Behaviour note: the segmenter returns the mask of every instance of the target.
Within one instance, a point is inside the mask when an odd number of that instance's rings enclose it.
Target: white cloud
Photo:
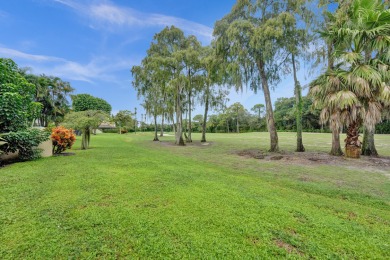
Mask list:
[[[0,55],[3,56],[15,58],[20,58],[22,59],[29,60],[37,62],[44,62],[57,61],[57,62],[61,61],[65,61],[65,59],[49,56],[37,55],[25,53],[20,51],[3,47],[0,46]]]
[[[207,26],[194,22],[180,18],[161,14],[147,13],[140,12],[134,9],[117,6],[110,2],[100,0],[100,3],[95,3],[83,5],[70,0],[53,0],[67,6],[75,10],[84,16],[89,17],[94,24],[91,25],[92,28],[102,28],[108,30],[113,30],[121,28],[126,28],[131,29],[145,27],[164,27],[173,25],[188,33],[193,34],[207,41],[211,41],[213,29]]]
[[[49,75],[58,76],[67,80],[74,80],[92,83],[96,80],[100,80],[120,84],[114,73],[123,70],[128,70],[133,65],[137,64],[139,60],[132,60],[127,57],[114,58],[112,57],[108,58],[104,57],[94,57],[88,62],[84,64],[62,58],[50,56],[30,54],[20,51],[0,46],[0,56],[15,59],[21,68],[25,66],[34,68],[33,72],[37,74],[44,73]]]

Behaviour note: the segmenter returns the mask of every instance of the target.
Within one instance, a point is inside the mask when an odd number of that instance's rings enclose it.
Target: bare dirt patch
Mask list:
[[[190,143],[188,142],[185,143],[185,146],[181,146],[184,147],[208,147],[214,144],[212,143],[214,142],[206,142],[194,141]],[[162,141],[160,140],[159,142],[155,142],[163,146],[169,146],[180,147],[175,144],[175,142],[171,141]]]
[[[362,169],[369,170],[380,171],[385,173],[387,172],[386,176],[390,177],[390,157],[386,157],[382,156],[376,157],[363,156],[359,159],[355,159],[347,158],[343,156],[333,156],[326,153],[316,152],[306,152],[302,153],[294,152],[287,152],[283,151],[279,153],[270,153],[255,149],[248,149],[234,152],[238,155],[248,158],[258,159],[266,161],[278,161],[282,163],[290,164],[305,165],[334,165],[343,166]]]
[[[278,239],[274,241],[274,242],[276,246],[285,250],[290,254],[293,253],[297,254],[301,256],[303,256],[303,253],[300,251],[294,246],[290,244],[285,242],[285,241]]]

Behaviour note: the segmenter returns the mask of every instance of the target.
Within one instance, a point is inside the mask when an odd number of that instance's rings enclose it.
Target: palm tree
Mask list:
[[[357,152],[360,152],[361,144],[359,140],[359,128],[362,124],[368,131],[372,131],[377,123],[381,121],[381,117],[383,105],[390,103],[389,68],[390,18],[390,11],[385,9],[381,1],[354,0],[346,13],[336,13],[335,23],[322,35],[333,40],[335,47],[335,58],[341,62],[312,82],[310,92],[315,100],[315,105],[322,107],[321,120],[333,123],[334,127],[347,126],[346,150],[347,156],[358,157]]]

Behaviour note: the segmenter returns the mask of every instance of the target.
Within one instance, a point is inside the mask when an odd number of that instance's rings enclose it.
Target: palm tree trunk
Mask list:
[[[301,86],[299,81],[298,81],[296,73],[295,56],[296,55],[292,54],[292,61],[293,71],[294,81],[295,89],[294,87],[296,106],[296,118],[297,138],[297,145],[296,152],[304,152],[305,150],[303,143],[302,134],[302,101]]]
[[[332,145],[330,153],[330,155],[338,156],[343,155],[343,154],[340,143],[340,130],[338,129],[332,129]]]
[[[375,126],[372,130],[368,130],[365,126],[364,131],[362,149],[362,155],[371,156],[378,156],[378,153],[375,146],[374,140]]]
[[[348,126],[347,132],[347,136],[345,140],[345,142],[346,156],[350,158],[359,158],[361,153],[361,144],[359,138],[359,126],[360,126],[359,122],[355,121]]]
[[[260,73],[264,95],[266,108],[267,125],[270,136],[270,152],[275,152],[279,151],[278,141],[278,137],[276,129],[275,124],[272,105],[269,88],[267,78],[264,67],[264,63],[260,58],[257,62],[257,65]]]
[[[207,93],[205,104],[205,109],[203,121],[202,130],[202,137],[201,142],[206,142],[206,129],[207,117],[209,106],[209,96]]]

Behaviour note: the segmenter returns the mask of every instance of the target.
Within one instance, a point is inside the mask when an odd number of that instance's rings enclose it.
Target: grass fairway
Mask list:
[[[172,136],[162,138],[162,142],[152,142],[152,133],[139,133],[126,135],[104,134],[92,137],[90,150],[84,151],[78,149],[79,143],[75,144],[75,156],[51,157],[32,162],[14,164],[0,169],[0,259],[126,258],[220,258],[328,258],[385,259],[390,257],[390,184],[389,167],[365,167],[353,160],[340,160],[333,163],[299,160],[294,161],[259,159],[237,155],[238,151],[259,149],[265,151],[268,145],[268,133],[230,134],[209,134],[210,145],[199,144],[177,147],[170,144],[173,140]],[[304,134],[304,141],[307,152],[327,152],[330,148],[330,134]],[[280,149],[288,153],[294,150],[295,133],[280,133]],[[382,155],[390,156],[390,136],[378,135],[376,139],[378,151]],[[193,140],[200,140],[200,134],[194,134]]]

